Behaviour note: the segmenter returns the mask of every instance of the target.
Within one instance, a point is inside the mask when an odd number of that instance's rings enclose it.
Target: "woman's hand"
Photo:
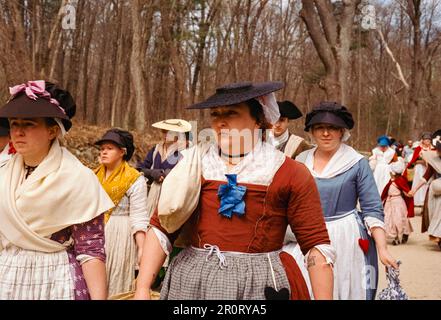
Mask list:
[[[381,227],[374,227],[372,228],[371,229],[372,236],[374,239],[376,244],[377,250],[381,263],[387,267],[393,266],[392,267],[397,269],[398,265],[396,260],[389,252],[387,248],[386,235],[385,230]]]
[[[398,265],[396,260],[389,252],[386,248],[382,249],[379,249],[378,252],[381,263],[387,267],[392,267],[396,269],[398,269]]]

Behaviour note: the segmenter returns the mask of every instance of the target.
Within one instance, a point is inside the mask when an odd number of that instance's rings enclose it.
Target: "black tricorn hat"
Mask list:
[[[208,98],[204,101],[187,107],[187,109],[202,109],[233,105],[245,102],[251,99],[260,97],[283,88],[284,86],[283,82],[261,82],[257,83],[247,82],[239,82],[237,83],[232,83],[216,89],[216,93]]]
[[[302,117],[302,113],[294,103],[290,101],[286,100],[281,102],[277,101],[279,108],[280,115],[291,120],[297,119]]]
[[[29,97],[24,91],[20,92],[11,98],[4,106],[0,108],[0,126],[9,128],[8,118],[35,118],[39,117],[46,118],[60,118],[67,132],[71,128],[72,124],[70,119],[75,115],[76,105],[72,97],[69,92],[60,88],[56,85],[49,82],[45,82],[45,89],[50,95],[50,97],[44,97],[36,94],[37,98],[35,100]],[[60,104],[58,106],[50,101],[51,98],[55,99]]]
[[[441,129],[440,129],[436,131],[432,134],[432,139],[436,139],[439,135],[441,138]]]
[[[105,133],[101,139],[95,142],[96,145],[100,145],[107,142],[111,142],[121,148],[126,148],[127,152],[125,156],[124,155],[124,160],[129,161],[132,157],[135,150],[133,135],[129,132],[121,129],[116,128],[112,128]]]
[[[330,124],[341,128],[352,129],[354,126],[354,121],[351,113],[343,106],[336,102],[321,102],[314,107],[311,112],[306,115],[305,126],[305,131],[309,131],[312,125],[322,123]]]

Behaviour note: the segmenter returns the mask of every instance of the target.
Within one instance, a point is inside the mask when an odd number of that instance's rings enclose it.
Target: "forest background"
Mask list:
[[[305,114],[320,100],[341,101],[353,113],[356,123],[350,143],[361,150],[371,150],[378,135],[389,134],[405,142],[408,138],[417,139],[423,131],[434,131],[440,127],[441,101],[441,37],[441,3],[437,0],[178,0],[0,0],[0,105],[9,98],[8,87],[32,79],[45,79],[58,83],[71,92],[77,103],[76,123],[106,127],[116,126],[134,130],[140,134],[152,134],[151,123],[168,118],[181,118],[198,121],[199,129],[209,125],[206,112],[184,110],[186,106],[210,96],[216,88],[229,82],[278,80],[286,83],[285,88],[277,93],[278,100],[292,100]],[[292,123],[292,130],[303,136],[303,119]]]

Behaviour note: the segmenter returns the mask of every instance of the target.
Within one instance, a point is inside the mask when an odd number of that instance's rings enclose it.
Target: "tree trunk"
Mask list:
[[[146,96],[145,92],[146,84],[143,73],[142,32],[140,14],[141,5],[140,0],[133,0],[131,3],[131,11],[133,32],[132,43],[132,50],[130,58],[130,68],[132,80],[132,86],[135,94],[134,111],[136,115],[135,124],[135,128],[138,130],[145,130],[145,106]]]

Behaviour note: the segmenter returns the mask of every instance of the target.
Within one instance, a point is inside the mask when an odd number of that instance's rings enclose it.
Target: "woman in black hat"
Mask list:
[[[70,94],[53,84],[43,81],[30,81],[24,84],[10,88],[11,97],[8,103],[0,109],[0,125],[10,128],[10,135],[17,152],[0,170],[0,285],[0,300],[27,299],[107,299],[106,287],[103,213],[113,207],[113,203],[100,185],[93,172],[84,166],[67,149],[60,146],[59,139],[72,126],[71,119],[75,113],[75,104]]]
[[[303,138],[296,135],[290,133],[288,127],[289,121],[292,120],[297,119],[302,117],[302,114],[295,104],[287,100],[282,102],[277,102],[279,107],[280,117],[278,121],[274,124],[273,131],[274,136],[273,141],[274,146],[279,150],[285,153],[289,157],[293,159],[302,152],[312,148],[312,146]]]
[[[128,164],[135,150],[132,133],[116,128],[112,128],[106,132],[100,140],[94,143],[100,147],[100,165],[95,171],[100,182],[112,200],[116,207],[105,213],[105,244],[107,259],[106,265],[109,297],[133,290],[133,282],[135,278],[135,270],[141,258],[143,244],[148,223],[147,210],[147,187],[145,178],[142,174]]]
[[[335,102],[321,102],[306,116],[305,131],[310,131],[317,146],[301,154],[295,159],[305,164],[315,178],[319,192],[327,227],[331,240],[337,251],[337,258],[334,267],[334,298],[346,300],[351,299],[375,299],[378,276],[377,255],[378,251],[381,262],[387,266],[397,267],[396,260],[388,253],[385,235],[383,208],[368,161],[352,148],[344,143],[349,137],[349,130],[353,128],[354,122],[351,113],[343,106]],[[356,208],[359,201],[362,211]]]
[[[412,189],[409,193],[410,196],[415,196],[423,186],[427,185],[428,191],[426,197],[426,201],[423,210],[422,233],[428,231],[430,240],[436,243],[441,249],[441,129],[432,134],[432,142],[435,147],[435,150],[427,150],[421,152],[422,159],[427,163],[427,169],[421,180],[418,184],[414,185]]]
[[[215,94],[203,102],[189,107],[193,109],[210,109],[212,130],[215,137],[215,144],[198,146],[183,151],[183,158],[164,180],[157,210],[151,220],[151,227],[147,234],[138,278],[135,299],[148,299],[151,285],[181,229],[188,231],[191,246],[180,252],[170,264],[161,291],[161,299],[310,299],[308,288],[295,260],[281,250],[287,225],[291,226],[307,259],[315,299],[332,299],[332,267],[334,252],[329,241],[319,203],[319,197],[313,179],[305,167],[288,158],[265,141],[265,135],[262,130],[269,129],[280,117],[273,92],[282,88],[283,84],[279,82],[261,83],[235,83],[217,89]]]

